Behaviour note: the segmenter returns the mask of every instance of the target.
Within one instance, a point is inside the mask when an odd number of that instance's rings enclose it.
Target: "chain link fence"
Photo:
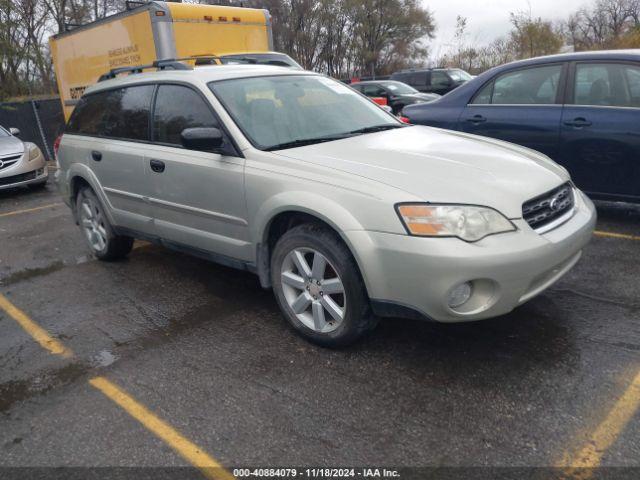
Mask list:
[[[65,123],[60,98],[53,98],[0,103],[0,125],[6,129],[13,127],[20,129],[22,140],[37,144],[47,158],[53,161],[53,144],[58,135],[62,133]]]

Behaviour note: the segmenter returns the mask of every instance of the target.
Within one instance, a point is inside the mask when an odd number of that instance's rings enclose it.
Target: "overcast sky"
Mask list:
[[[468,41],[472,43],[485,44],[502,35],[506,34],[510,29],[509,12],[528,11],[531,7],[532,14],[536,17],[540,16],[546,19],[562,20],[582,6],[592,4],[593,0],[446,0],[422,0],[424,5],[428,7],[433,13],[437,24],[436,39],[430,43],[431,49],[430,56],[437,56],[440,50],[446,50],[454,36],[457,15],[465,16],[467,20]]]

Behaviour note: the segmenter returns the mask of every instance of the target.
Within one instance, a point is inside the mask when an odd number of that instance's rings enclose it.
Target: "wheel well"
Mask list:
[[[71,189],[70,193],[71,195],[71,199],[74,200],[77,196],[81,188],[85,186],[91,188],[90,184],[82,177],[78,176],[77,176],[72,179],[71,184]]]
[[[78,222],[76,214],[76,199],[79,192],[81,188],[86,187],[84,186],[91,188],[90,184],[82,177],[77,176],[72,178],[71,183],[70,193],[71,207],[73,213],[76,218],[76,223]]]
[[[352,251],[335,228],[325,221],[311,214],[294,211],[281,212],[273,218],[269,224],[264,239],[264,244],[259,247],[258,256],[258,273],[261,284],[264,288],[271,288],[271,255],[278,240],[288,231],[302,224],[315,224],[326,228],[334,232],[346,246],[354,261],[358,270],[358,274],[362,277],[359,265]]]
[[[288,212],[282,212],[272,219],[269,225],[265,241],[266,245],[271,253],[278,240],[288,231],[297,226],[308,223],[323,226],[335,232],[336,230],[330,225],[328,223],[313,215],[301,212],[290,211]]]

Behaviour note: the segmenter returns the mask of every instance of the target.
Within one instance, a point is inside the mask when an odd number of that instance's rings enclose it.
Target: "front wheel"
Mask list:
[[[328,347],[340,347],[352,343],[374,327],[376,320],[372,314],[366,290],[355,261],[341,239],[332,230],[312,224],[305,224],[294,228],[283,235],[274,248],[271,264],[272,282],[277,301],[285,317],[293,328],[302,336],[313,343]]]
[[[79,225],[92,252],[98,259],[107,261],[120,259],[126,257],[131,250],[133,245],[133,238],[125,236],[116,235],[105,214],[102,205],[93,191],[89,187],[84,187],[78,194],[76,201],[76,208]]]

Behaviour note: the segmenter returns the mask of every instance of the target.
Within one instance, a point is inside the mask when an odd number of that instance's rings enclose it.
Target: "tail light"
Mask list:
[[[409,124],[411,123],[409,118],[404,116],[400,116],[399,119],[404,123]]]
[[[60,145],[62,137],[62,134],[55,139],[55,140],[53,144],[54,156],[55,160],[57,161],[58,152]]]

